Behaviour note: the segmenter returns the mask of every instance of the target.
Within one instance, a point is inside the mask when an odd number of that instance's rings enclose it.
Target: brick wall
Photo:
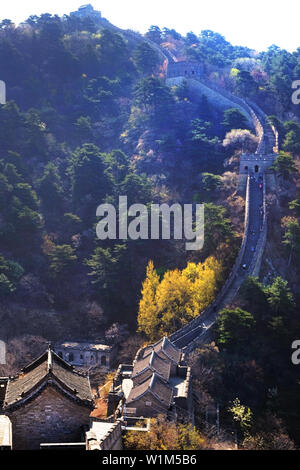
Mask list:
[[[12,422],[13,434],[13,450],[26,449],[39,449],[40,443],[64,443],[77,442],[81,440],[81,425],[89,425],[89,417],[91,410],[72,401],[49,385],[43,392],[34,399],[13,412],[7,413]]]

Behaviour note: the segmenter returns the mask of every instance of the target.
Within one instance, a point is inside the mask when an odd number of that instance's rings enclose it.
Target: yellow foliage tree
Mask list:
[[[125,448],[133,450],[200,450],[207,449],[208,445],[197,429],[190,424],[185,425],[169,422],[164,416],[160,416],[156,419],[152,419],[150,423],[150,432],[128,432],[125,438]]]
[[[143,331],[149,338],[152,341],[166,334],[170,334],[190,321],[198,315],[214,300],[218,286],[222,279],[222,265],[213,257],[209,257],[202,263],[189,263],[183,271],[177,270],[167,272],[161,282],[160,282],[152,261],[148,264],[146,280],[143,284],[142,297],[139,310],[138,319],[139,331]]]
[[[195,311],[196,307],[193,292],[193,286],[191,282],[181,274],[183,273],[178,270],[177,270],[167,272],[157,289],[156,296],[156,303],[158,311],[158,316],[160,323],[159,336],[172,333],[192,319],[195,315]]]
[[[153,261],[150,261],[147,267],[146,278],[143,284],[142,291],[142,297],[139,304],[138,321],[139,328],[138,329],[139,332],[144,332],[148,336],[151,341],[155,339],[158,332],[157,330],[159,325],[158,314],[156,303],[156,292],[160,281],[157,272],[155,271]]]

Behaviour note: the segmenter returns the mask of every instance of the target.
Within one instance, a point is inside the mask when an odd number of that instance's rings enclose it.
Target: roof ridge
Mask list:
[[[149,364],[151,368],[153,363],[153,362],[156,354],[157,353],[153,350],[151,356]]]
[[[53,363],[52,356],[52,352],[49,344],[48,353],[48,359],[47,368],[48,374],[51,373],[52,373]]]

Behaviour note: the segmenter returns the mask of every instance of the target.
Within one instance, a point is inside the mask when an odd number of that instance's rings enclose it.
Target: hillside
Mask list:
[[[8,367],[0,367],[1,374],[13,373],[43,350],[47,341],[107,339],[121,344],[118,361],[131,361],[140,344],[172,333],[193,319],[213,301],[233,266],[242,241],[245,197],[237,191],[239,160],[242,152],[254,153],[258,142],[250,115],[224,95],[228,92],[257,104],[268,116],[268,121],[278,129],[280,153],[274,165],[274,184],[268,194],[269,236],[260,279],[247,279],[237,300],[224,311],[216,325],[213,342],[192,357],[196,392],[200,398],[198,419],[200,424],[207,403],[220,403],[224,411],[224,423],[229,422],[229,405],[238,397],[254,416],[251,436],[241,424],[239,432],[246,448],[257,447],[261,439],[266,446],[271,434],[291,447],[300,442],[298,399],[299,387],[295,369],[290,360],[291,345],[300,330],[297,315],[300,303],[300,209],[300,107],[292,103],[292,82],[300,76],[300,48],[293,54],[274,46],[262,53],[232,45],[220,34],[207,30],[197,36],[192,32],[183,37],[174,30],[152,26],[145,36],[133,31],[121,30],[102,17],[59,16],[32,16],[18,27],[8,20],[0,22],[0,77],[7,85],[7,103],[0,106],[0,310],[1,337],[10,347]],[[205,244],[200,252],[187,252],[181,240],[98,240],[96,236],[96,209],[100,204],[108,203],[118,207],[119,196],[127,196],[128,204],[205,203]],[[201,81],[174,78],[166,82],[168,61],[201,64]],[[155,303],[161,315],[157,318],[149,306]]]

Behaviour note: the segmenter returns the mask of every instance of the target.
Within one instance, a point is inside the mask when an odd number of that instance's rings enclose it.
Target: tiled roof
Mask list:
[[[66,393],[71,398],[84,404],[92,404],[92,399],[89,378],[74,370],[73,367],[64,361],[50,349],[28,366],[24,368],[22,374],[8,380],[3,407],[5,409],[19,404],[25,401],[51,381],[58,386],[61,391]]]
[[[132,379],[144,372],[148,369],[153,372],[157,372],[164,380],[168,381],[170,376],[170,372],[171,366],[170,362],[167,361],[162,358],[153,350],[152,353],[145,357],[139,360],[135,361],[132,375]]]
[[[88,377],[82,375],[76,372],[70,368],[65,367],[57,361],[53,361],[53,373],[54,377],[58,379],[63,386],[67,387],[71,390],[76,392],[76,396],[81,400],[92,400],[91,394],[90,383]]]
[[[146,347],[143,353],[143,357],[145,358],[147,356],[154,350],[158,355],[162,355],[162,358],[165,354],[169,359],[178,364],[180,362],[181,356],[181,350],[176,347],[166,336],[159,341],[153,345]]]
[[[168,385],[154,372],[151,377],[138,386],[133,387],[126,402],[127,405],[131,404],[139,398],[140,398],[147,393],[150,393],[157,397],[163,407],[169,408],[172,400],[173,392],[172,388]]]
[[[82,351],[109,351],[113,349],[113,346],[100,343],[74,342],[70,342],[68,341],[63,343],[55,345],[55,350],[57,351],[60,349],[74,349]]]

